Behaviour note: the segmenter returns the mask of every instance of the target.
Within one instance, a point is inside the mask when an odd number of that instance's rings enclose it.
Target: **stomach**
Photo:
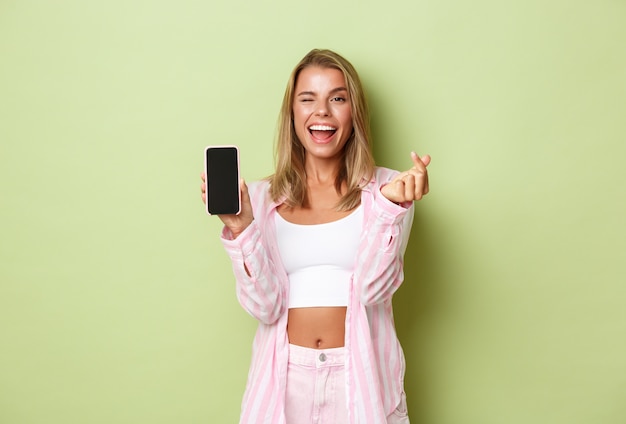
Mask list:
[[[293,308],[289,309],[288,314],[287,335],[288,333],[289,343],[300,346],[317,349],[324,349],[342,347],[344,346],[345,330],[346,307],[305,307],[301,308]]]

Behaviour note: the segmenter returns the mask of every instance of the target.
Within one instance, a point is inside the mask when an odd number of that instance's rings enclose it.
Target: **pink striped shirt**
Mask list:
[[[345,344],[346,354],[346,390],[350,424],[408,423],[404,390],[405,359],[397,337],[393,320],[392,297],[403,281],[403,258],[413,219],[413,206],[403,207],[387,200],[380,192],[380,187],[391,180],[398,172],[385,168],[377,167],[373,178],[362,191],[361,200],[364,210],[364,227],[356,259],[355,271],[352,277],[346,320]],[[226,227],[222,233],[222,241],[231,259],[236,280],[236,293],[241,306],[260,322],[253,343],[252,359],[240,419],[241,424],[285,424],[284,409],[288,355],[287,321],[288,279],[277,248],[274,215],[279,204],[272,201],[268,191],[269,182],[261,181],[248,185],[255,219],[249,227],[234,240]]]

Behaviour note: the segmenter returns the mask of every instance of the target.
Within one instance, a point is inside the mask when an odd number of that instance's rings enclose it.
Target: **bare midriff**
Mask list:
[[[316,349],[325,349],[343,347],[345,335],[345,323],[347,307],[302,307],[302,308],[289,308],[287,330],[289,343],[300,346]],[[334,178],[324,187],[309,182],[308,188],[309,204],[317,207],[299,207],[293,208],[282,203],[278,208],[279,214],[286,220],[295,224],[306,225],[316,225],[335,221],[348,215],[353,211],[337,211],[336,206],[340,196],[335,189]],[[344,184],[342,192],[346,189]]]
[[[344,347],[346,307],[306,307],[304,308],[290,308],[288,314],[288,322],[287,331],[289,339],[289,343],[300,346],[317,349],[323,349],[340,347]]]

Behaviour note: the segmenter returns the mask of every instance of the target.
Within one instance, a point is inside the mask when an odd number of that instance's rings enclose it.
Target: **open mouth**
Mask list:
[[[327,140],[331,138],[336,132],[337,128],[331,126],[325,125],[313,125],[308,128],[309,132],[315,139],[322,140]]]

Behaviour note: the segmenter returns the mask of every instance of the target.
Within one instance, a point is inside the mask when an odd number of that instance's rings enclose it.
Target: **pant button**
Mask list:
[[[322,362],[325,362],[327,358],[325,354],[323,353],[322,352],[319,356],[319,360]]]

